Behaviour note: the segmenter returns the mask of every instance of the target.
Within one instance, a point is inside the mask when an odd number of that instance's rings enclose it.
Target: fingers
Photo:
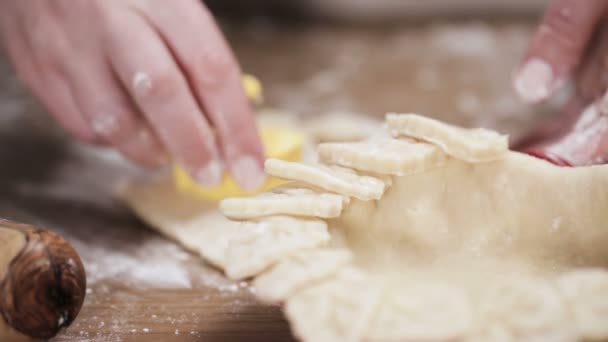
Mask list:
[[[167,162],[167,157],[161,143],[140,115],[138,111],[131,103],[117,80],[113,78],[112,70],[101,56],[89,56],[81,59],[86,62],[75,64],[67,64],[66,73],[79,109],[96,135],[104,142],[113,146],[130,159],[143,165],[152,166],[159,166]]]
[[[545,146],[555,141],[567,133],[574,125],[589,102],[584,100],[579,97],[572,97],[566,104],[560,112],[555,116],[540,122],[534,127],[526,135],[512,143],[510,149],[517,151],[522,151]]]
[[[75,103],[73,95],[67,82],[64,77],[54,72],[49,71],[46,73],[39,73],[39,80],[28,82],[32,91],[36,96],[48,110],[51,116],[53,116],[66,131],[81,141],[88,143],[99,143],[98,138],[82,115]]]
[[[569,132],[560,139],[544,147],[544,151],[548,152],[549,155],[556,156],[574,166],[581,166],[599,164],[605,164],[608,160],[608,117],[599,111],[599,107],[596,103],[592,103],[585,107],[582,111],[578,119]]]
[[[33,51],[32,66],[20,68],[30,72],[24,78],[51,111],[71,132],[85,140],[113,145],[130,158],[145,164],[161,163],[163,149],[190,172],[203,185],[214,186],[222,179],[224,167],[230,170],[244,189],[256,188],[264,182],[263,161],[263,147],[258,135],[253,114],[241,84],[241,74],[235,59],[210,15],[200,3],[194,0],[183,0],[178,5],[168,7],[160,0],[133,2],[106,2],[84,3],[76,10],[71,6],[50,5],[45,2],[38,3],[37,11],[23,10],[19,15],[33,22],[26,25],[28,48]],[[29,60],[23,57],[22,65]],[[162,5],[167,10],[158,10]]]
[[[115,22],[121,22],[119,31],[110,31],[107,42],[109,50],[114,52],[109,57],[116,74],[139,109],[146,118],[170,154],[181,164],[203,185],[212,186],[218,184],[222,176],[222,166],[219,152],[216,146],[213,132],[193,96],[184,77],[157,33],[144,21],[135,16],[120,17],[126,13],[116,13]]]
[[[515,87],[519,95],[528,102],[537,102],[547,98],[555,90],[566,81],[581,59],[598,23],[608,8],[608,1],[602,0],[588,0],[583,2],[576,0],[554,0],[550,5],[545,14],[528,50],[522,66],[517,72],[514,82]]]
[[[580,69],[577,73],[577,95],[589,102],[595,101],[598,97],[602,96],[605,91],[608,87],[608,24],[604,24],[598,31],[595,36],[593,41]]]
[[[82,116],[75,104],[73,95],[67,85],[65,78],[55,71],[49,64],[35,59],[35,55],[28,46],[26,38],[19,31],[14,31],[7,34],[5,41],[8,53],[15,66],[18,76],[42,103],[49,112],[67,132],[84,142],[92,143],[96,143],[96,136]]]
[[[256,128],[254,115],[244,92],[241,81],[241,73],[237,63],[214,20],[201,3],[193,1],[191,7],[186,6],[176,7],[174,11],[152,11],[153,19],[186,76],[197,99],[204,109],[206,115],[216,132],[221,152],[227,165],[237,182],[245,189],[253,190],[262,185],[266,178],[263,169],[263,147]],[[192,32],[199,33],[193,36]]]

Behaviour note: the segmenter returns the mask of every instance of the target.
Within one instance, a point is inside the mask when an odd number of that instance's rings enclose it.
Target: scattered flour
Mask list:
[[[160,288],[192,288],[192,283],[184,262],[190,256],[176,245],[158,238],[145,240],[137,245],[134,250],[121,250],[121,248],[110,248],[106,245],[93,245],[79,241],[73,241],[73,245],[79,252],[87,270],[88,282],[92,285],[101,280],[115,280],[138,286]]]
[[[153,237],[137,243],[127,243],[121,247],[121,243],[115,243],[112,247],[105,244],[93,245],[76,240],[72,242],[83,260],[88,276],[88,282],[91,287],[103,280],[110,280],[142,288],[194,288],[201,286],[215,289],[227,294],[249,289],[249,284],[245,282],[235,282],[228,279],[219,271],[203,263],[198,256],[190,254],[172,242],[158,237]],[[87,295],[94,292],[90,286],[87,290]],[[211,293],[203,296],[211,296]],[[153,314],[152,319],[157,315]]]
[[[429,37],[429,41],[432,46],[443,53],[446,56],[453,56],[469,58],[482,57],[488,57],[493,55],[497,49],[498,40],[495,30],[484,24],[471,24],[459,26],[451,25],[440,26],[431,30]]]

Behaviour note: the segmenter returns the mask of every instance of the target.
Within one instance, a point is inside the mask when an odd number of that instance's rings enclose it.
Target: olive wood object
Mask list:
[[[63,329],[71,324],[81,309],[86,291],[86,277],[84,267],[78,255],[71,245],[57,234],[29,225],[14,222],[0,218],[0,341],[9,341],[32,338],[37,339],[50,339]]]

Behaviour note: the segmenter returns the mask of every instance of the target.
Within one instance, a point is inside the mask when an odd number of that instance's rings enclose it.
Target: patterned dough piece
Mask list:
[[[125,197],[134,209],[152,225],[225,270],[231,278],[257,277],[254,281],[258,297],[269,302],[284,302],[286,314],[295,334],[302,341],[377,341],[446,340],[491,342],[605,340],[608,336],[606,271],[580,270],[560,276],[555,273],[577,265],[605,265],[607,257],[608,230],[604,229],[608,199],[608,166],[561,168],[524,154],[509,152],[501,155],[507,139],[496,133],[459,129],[413,115],[405,128],[415,127],[413,134],[397,130],[398,135],[418,134],[443,154],[445,164],[426,171],[408,175],[378,174],[379,169],[396,172],[404,169],[407,161],[390,147],[391,169],[376,161],[383,156],[357,148],[380,139],[394,139],[386,132],[362,143],[328,145],[327,149],[348,147],[333,157],[329,151],[325,160],[341,165],[306,165],[269,160],[266,167],[272,174],[296,181],[281,189],[251,200],[271,200],[279,193],[289,200],[300,196],[331,192],[345,201],[355,196],[369,201],[353,201],[335,218],[325,220],[272,215],[291,207],[278,201],[279,209],[260,206],[250,213],[233,214],[249,216],[268,214],[251,222],[231,221],[218,215],[216,203],[205,203],[176,192],[170,181],[161,187],[134,189]],[[376,157],[373,166],[365,166],[358,158]],[[339,154],[349,155],[349,161],[339,162]],[[501,158],[490,163],[473,162]],[[401,117],[393,115],[393,126]],[[453,289],[438,286],[458,286]],[[355,171],[353,167],[367,168]]]
[[[225,269],[227,276],[233,279],[243,279],[260,273],[278,261],[300,250],[318,247],[329,241],[330,237],[325,220],[302,219],[286,216],[275,216],[262,219],[256,222],[241,222],[244,227],[243,232],[230,240],[226,253]]]
[[[460,340],[469,333],[473,323],[473,312],[467,297],[461,290],[453,287],[429,284],[414,286],[410,286],[406,284],[390,292],[384,297],[377,311],[374,315],[367,337],[370,341],[447,341]]]
[[[544,280],[527,278],[515,278],[498,284],[491,289],[489,294],[485,297],[481,307],[481,316],[484,320],[483,324],[490,325],[496,324],[503,326],[505,330],[514,340],[547,341],[575,341],[576,332],[569,321],[568,311],[557,290]]]
[[[463,340],[467,342],[513,342],[514,339],[511,333],[503,326],[499,323],[488,323],[483,325],[476,331],[470,336]]]
[[[385,185],[385,191],[392,186],[393,182],[393,176],[386,174],[380,174],[371,172],[362,171],[357,173],[362,176],[366,176],[378,179],[382,181]]]
[[[128,202],[132,209],[151,226],[156,228],[159,232],[183,245],[186,249],[199,254],[206,260],[215,266],[221,268],[225,268],[225,256],[229,241],[232,237],[240,235],[243,227],[240,222],[231,221],[214,208],[214,204],[203,201],[194,196],[188,196],[178,192],[173,185],[171,177],[151,180],[146,183],[133,183],[126,187],[121,189],[119,195]]]
[[[604,340],[608,334],[608,271],[601,269],[582,269],[569,272],[561,276],[558,280],[558,286],[560,290],[565,296],[571,307],[577,327],[580,333],[585,339],[592,340]]]
[[[309,165],[275,159],[268,159],[265,163],[266,172],[270,175],[280,178],[304,182],[328,191],[337,193],[342,195],[356,198],[364,201],[381,198],[386,186],[384,182],[376,178],[365,176],[359,176],[353,171],[348,172],[340,168],[332,168],[322,165]]]
[[[346,249],[316,249],[314,250],[307,250],[299,252],[283,260],[272,269],[256,278],[254,285],[257,297],[266,302],[275,303],[283,301],[290,295],[303,287],[313,283],[334,274],[337,270],[351,261],[353,255]]]
[[[353,267],[345,267],[335,277],[320,284],[310,287],[290,297],[285,306],[285,313],[292,325],[293,333],[300,339],[306,341],[326,341],[347,342],[361,341],[377,307],[379,298],[381,294],[381,288],[376,284],[372,282],[368,275]]]
[[[391,113],[386,116],[387,125],[392,135],[410,137],[429,142],[435,144],[443,149],[447,154],[459,159],[472,162],[481,162],[499,159],[508,151],[508,136],[500,134],[494,131],[481,128],[467,129],[450,125],[440,121],[414,114],[399,114]]]
[[[315,118],[311,118],[304,123],[304,128],[316,142],[337,142],[356,141],[364,139],[377,132],[382,131],[382,122],[368,115],[360,113],[344,112],[330,112]]]
[[[273,215],[285,215],[304,216],[324,218],[331,218],[338,217],[342,210],[345,199],[342,195],[326,193],[320,193],[310,189],[285,187],[281,187],[254,197],[232,198],[226,199],[220,202],[220,211],[227,217],[231,219],[250,219]]]
[[[318,150],[320,157],[324,162],[380,174],[402,175],[420,172],[443,165],[445,161],[445,155],[442,150],[435,146],[429,144],[407,139],[389,139],[377,139],[348,143],[326,143],[318,145]]]

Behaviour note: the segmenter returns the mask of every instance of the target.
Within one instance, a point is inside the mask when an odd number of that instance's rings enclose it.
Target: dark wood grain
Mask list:
[[[41,229],[37,227],[0,218],[0,227],[18,231],[25,236],[25,244],[19,254],[12,260],[4,277],[0,282],[0,314],[7,324],[17,331],[31,337],[46,339],[52,338],[60,331],[71,324],[79,313],[84,300],[86,288],[86,277],[83,265],[77,253],[68,242],[55,233]]]

